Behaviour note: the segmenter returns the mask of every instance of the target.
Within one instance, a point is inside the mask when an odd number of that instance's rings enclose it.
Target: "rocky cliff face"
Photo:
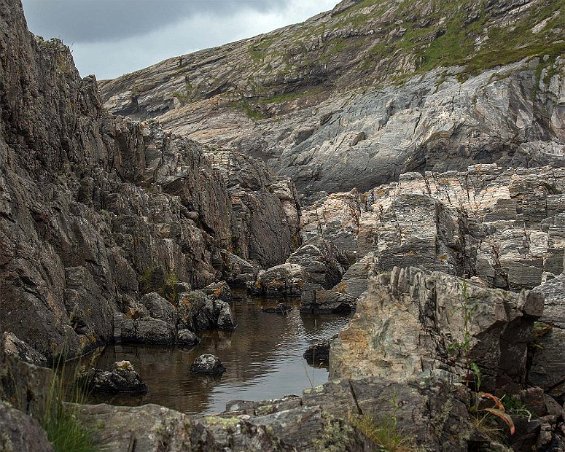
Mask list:
[[[253,159],[235,160],[250,171],[257,171],[255,185],[244,185],[235,194],[230,183],[206,156],[206,149],[194,142],[165,132],[154,123],[138,124],[111,116],[104,111],[94,77],[80,78],[67,48],[56,40],[47,42],[28,33],[20,2],[11,0],[1,0],[0,5],[0,113],[0,288],[1,330],[13,332],[50,356],[64,351],[75,354],[111,339],[113,314],[133,306],[143,291],[157,289],[147,282],[156,274],[161,274],[161,285],[183,282],[199,288],[226,276],[232,251],[263,266],[283,262],[297,243],[292,241],[298,227],[298,212],[294,188],[290,182],[275,177]]]
[[[342,192],[355,187],[364,191],[378,184],[396,180],[403,172],[462,170],[472,163],[497,163],[502,166],[564,165],[564,140],[563,11],[559,1],[521,0],[439,2],[435,1],[362,1],[343,1],[334,10],[297,25],[234,44],[171,59],[151,67],[102,84],[102,93],[106,106],[115,113],[139,119],[156,118],[164,128],[199,141],[258,156],[295,181],[301,193],[310,196],[316,191]]]

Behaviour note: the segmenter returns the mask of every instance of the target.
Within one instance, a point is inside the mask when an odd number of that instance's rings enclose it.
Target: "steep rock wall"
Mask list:
[[[79,353],[111,339],[113,312],[126,310],[141,294],[140,281],[157,269],[172,281],[183,281],[199,288],[223,276],[225,255],[233,250],[234,233],[232,200],[223,176],[211,166],[201,145],[165,132],[152,123],[136,124],[110,115],[103,109],[94,77],[80,78],[68,49],[57,40],[46,42],[28,32],[20,1],[0,0],[0,216],[0,331],[11,331],[47,355]],[[297,226],[287,223],[283,205],[270,205],[270,222],[284,222],[279,231],[268,231],[260,236],[268,250],[270,240],[281,244]],[[284,261],[293,246],[285,242],[276,253],[268,254],[260,264]],[[275,197],[261,185],[249,197]]]

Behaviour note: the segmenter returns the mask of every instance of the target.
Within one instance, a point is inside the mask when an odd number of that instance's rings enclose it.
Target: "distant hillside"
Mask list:
[[[236,43],[170,59],[156,65],[102,84],[102,94],[110,111],[138,119],[157,118],[164,127],[207,144],[235,149],[269,160],[272,166],[293,177],[303,192],[367,187],[393,179],[403,170],[458,169],[472,162],[493,162],[531,165],[563,156],[563,102],[564,6],[560,0],[424,0],[348,0],[304,23]],[[434,124],[434,118],[441,118],[441,124]],[[533,146],[523,144],[544,141]],[[346,152],[350,163],[343,161]]]

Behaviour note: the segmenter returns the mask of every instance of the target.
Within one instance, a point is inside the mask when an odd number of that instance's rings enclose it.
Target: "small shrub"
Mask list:
[[[170,302],[177,305],[178,299],[178,289],[177,287],[179,280],[177,276],[174,272],[171,272],[166,274],[163,287],[160,294]]]

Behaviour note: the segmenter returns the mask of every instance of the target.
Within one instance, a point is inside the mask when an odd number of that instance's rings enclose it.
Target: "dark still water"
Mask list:
[[[110,369],[115,361],[130,360],[149,389],[149,393],[142,397],[119,396],[112,399],[98,399],[92,401],[129,405],[156,403],[190,414],[213,414],[225,410],[226,403],[231,400],[259,400],[270,399],[292,394],[300,395],[304,388],[321,384],[327,381],[328,369],[309,366],[302,356],[307,347],[318,340],[331,337],[347,324],[349,318],[329,316],[317,317],[300,315],[297,303],[293,304],[294,309],[286,316],[261,312],[263,307],[276,306],[277,301],[254,298],[233,301],[232,308],[238,323],[237,329],[233,332],[206,332],[199,334],[203,342],[191,349],[120,345],[106,347],[95,366],[104,369]],[[191,374],[189,368],[194,359],[202,353],[211,353],[217,355],[227,369],[221,378],[204,377]]]

